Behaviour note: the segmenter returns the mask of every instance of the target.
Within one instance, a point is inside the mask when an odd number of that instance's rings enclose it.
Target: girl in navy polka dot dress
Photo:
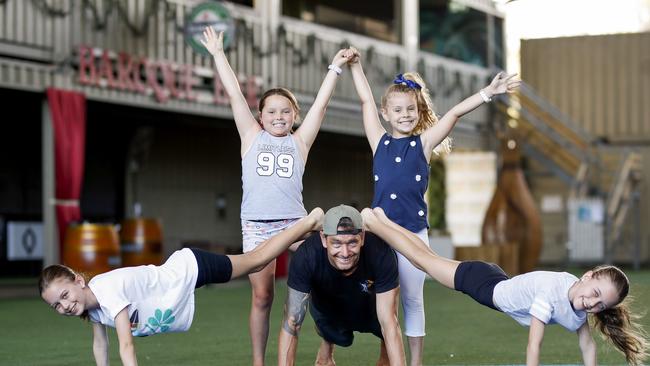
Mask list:
[[[488,86],[455,106],[439,120],[435,115],[429,92],[421,77],[416,73],[405,73],[397,76],[393,84],[389,86],[381,100],[381,115],[390,125],[392,130],[389,134],[381,124],[374,99],[359,60],[359,52],[352,48],[354,55],[349,62],[355,86],[362,103],[364,129],[373,154],[373,173],[375,185],[372,207],[381,207],[390,219],[414,233],[428,246],[427,207],[424,198],[428,183],[430,157],[433,152],[449,152],[452,145],[448,136],[456,122],[463,116],[491,99],[495,95],[513,91],[519,85],[519,81],[514,79],[515,74],[499,73]],[[425,324],[423,304],[423,287],[425,274],[410,263],[405,257],[398,253],[402,306],[404,310],[405,326],[411,357],[411,365],[421,365]]]

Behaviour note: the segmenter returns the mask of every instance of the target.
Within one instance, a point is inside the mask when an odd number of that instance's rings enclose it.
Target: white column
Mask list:
[[[55,176],[54,153],[54,136],[49,106],[46,97],[43,102],[42,111],[42,199],[43,225],[43,266],[60,263],[59,242],[55,208],[52,202],[55,197]]]
[[[496,49],[495,38],[495,16],[491,14],[487,14],[487,20],[486,18],[487,26],[487,50],[486,65],[489,69],[496,67],[495,62],[495,53]]]
[[[417,66],[419,47],[419,0],[401,0],[401,12],[402,34],[402,42],[406,50],[406,63],[403,71],[415,71]]]
[[[280,22],[281,10],[281,0],[255,0],[254,5],[262,18],[262,52],[266,52],[277,47],[278,38],[277,31]],[[264,90],[277,85],[278,60],[277,53],[273,53],[262,63],[262,76],[264,80]]]

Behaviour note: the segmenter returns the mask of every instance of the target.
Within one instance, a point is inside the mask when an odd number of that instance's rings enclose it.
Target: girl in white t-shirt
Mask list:
[[[90,320],[93,325],[93,352],[97,365],[108,365],[108,341],[106,326],[114,327],[117,332],[121,360],[124,365],[137,365],[133,336],[146,336],[161,333],[186,331],[191,327],[194,311],[194,289],[209,283],[222,283],[243,275],[259,270],[308,233],[320,229],[323,213],[320,208],[316,208],[307,216],[301,219],[294,225],[268,240],[253,251],[239,255],[220,255],[196,249],[182,249],[173,253],[162,266],[152,265],[122,268],[98,275],[87,282],[82,276],[64,265],[53,265],[44,269],[39,280],[39,289],[42,299],[61,315],[75,316]]]
[[[509,278],[498,265],[479,261],[457,261],[438,256],[414,234],[388,219],[381,208],[367,209],[362,210],[364,227],[377,235],[406,257],[416,266],[446,287],[465,293],[481,304],[505,313],[521,324],[530,327],[526,365],[538,365],[540,350],[546,324],[559,324],[571,331],[577,331],[579,344],[585,365],[596,365],[596,345],[592,338],[588,318],[590,314],[596,328],[624,354],[629,364],[640,364],[648,355],[648,336],[635,321],[637,317],[633,315],[624,300],[628,294],[630,284],[625,274],[615,266],[607,265],[599,266],[585,273],[580,279],[566,272],[536,271]]]

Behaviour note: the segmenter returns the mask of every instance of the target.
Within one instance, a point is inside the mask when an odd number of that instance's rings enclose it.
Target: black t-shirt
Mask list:
[[[292,257],[289,271],[288,286],[293,289],[302,292],[311,294],[311,304],[330,321],[351,327],[368,324],[370,320],[377,319],[376,310],[376,294],[389,291],[399,286],[397,258],[393,250],[382,240],[371,233],[366,233],[364,244],[360,251],[358,264],[356,269],[350,276],[345,276],[331,265],[327,256],[327,249],[323,247],[319,234],[315,234],[306,239]]]

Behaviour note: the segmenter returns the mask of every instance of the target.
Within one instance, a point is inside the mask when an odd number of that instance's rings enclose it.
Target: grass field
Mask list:
[[[427,281],[425,288],[425,304],[427,315],[427,333],[424,358],[425,365],[485,365],[524,364],[528,330],[505,315],[478,305],[465,295],[444,288],[432,281]],[[248,336],[249,286],[248,281],[237,281],[229,284],[200,289],[196,293],[197,309],[190,332],[169,334],[136,339],[136,350],[140,365],[250,365],[250,344]],[[0,365],[94,365],[91,348],[91,326],[83,321],[59,316],[49,309],[39,298],[0,300],[0,315],[3,323],[0,332]],[[541,360],[545,364],[582,364],[576,335],[554,324],[546,329]],[[338,365],[373,365],[378,353],[379,341],[372,335],[357,334],[352,347],[336,349],[335,356]],[[320,340],[314,330],[312,319],[308,316],[299,339],[297,365],[312,365]],[[286,287],[285,282],[278,282],[272,317],[271,334],[266,358],[270,366],[276,363],[277,334],[279,330]],[[650,271],[629,272],[633,285],[632,292],[635,297],[634,309],[643,311],[650,300]],[[598,359],[600,364],[625,364],[624,358],[609,345],[604,345],[596,335],[598,346]],[[120,365],[115,332],[111,329],[111,364]],[[650,320],[645,316],[641,322],[650,329]]]

